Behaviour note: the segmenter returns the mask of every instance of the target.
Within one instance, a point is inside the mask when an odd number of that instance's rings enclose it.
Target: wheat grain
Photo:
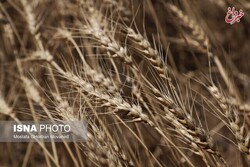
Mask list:
[[[250,154],[250,150],[249,141],[250,135],[248,132],[247,134],[246,128],[244,124],[240,125],[239,113],[235,106],[229,106],[226,99],[220,92],[218,88],[214,85],[210,86],[209,85],[208,89],[215,99],[217,100],[220,107],[224,113],[229,123],[229,126],[233,133],[237,141],[239,150],[249,155]]]

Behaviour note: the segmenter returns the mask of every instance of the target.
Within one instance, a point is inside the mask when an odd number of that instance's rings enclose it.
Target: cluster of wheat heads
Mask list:
[[[0,143],[0,166],[49,166],[74,166],[78,167],[89,166],[141,166],[145,167],[166,166],[248,166],[250,162],[249,104],[250,98],[250,51],[249,46],[250,4],[246,1],[207,1],[197,0],[191,1],[137,0],[71,0],[67,1],[35,0],[2,0],[0,6],[0,119],[19,122],[25,120],[49,120],[86,121],[88,125],[87,138],[85,142],[53,142],[45,143],[41,141],[26,143]],[[243,9],[245,14],[240,23],[231,26],[224,22],[227,6],[234,6],[239,9]]]

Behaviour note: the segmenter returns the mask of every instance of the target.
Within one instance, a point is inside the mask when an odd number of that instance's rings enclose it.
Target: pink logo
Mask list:
[[[236,22],[238,22],[239,23],[241,18],[244,16],[244,13],[242,9],[240,9],[238,13],[237,9],[236,11],[234,6],[231,10],[231,7],[228,7],[228,11],[226,16],[225,18],[225,22],[231,24],[231,25],[235,23]]]

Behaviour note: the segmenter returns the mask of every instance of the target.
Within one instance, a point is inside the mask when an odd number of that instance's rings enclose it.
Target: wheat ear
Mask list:
[[[201,47],[206,52],[207,52],[208,57],[213,59],[214,62],[218,68],[221,75],[229,90],[231,94],[235,96],[240,103],[242,103],[242,100],[238,89],[233,82],[229,77],[228,73],[224,67],[223,66],[218,56],[211,51],[211,43],[205,32],[202,27],[201,27],[191,18],[183,13],[184,12],[177,7],[177,6],[170,4],[165,4],[165,6],[166,8],[171,10],[177,17],[177,18],[183,22],[185,26],[189,28],[192,32],[192,34],[195,40],[199,42]]]
[[[217,101],[223,113],[227,119],[228,123],[229,123],[229,127],[234,135],[238,145],[239,150],[242,152],[247,153],[245,154],[250,155],[250,144],[249,142],[250,138],[250,134],[248,133],[244,124],[241,125],[239,115],[239,111],[238,111],[236,106],[231,106],[228,104],[226,99],[215,85],[211,85],[213,86],[209,86],[208,89],[211,94]]]

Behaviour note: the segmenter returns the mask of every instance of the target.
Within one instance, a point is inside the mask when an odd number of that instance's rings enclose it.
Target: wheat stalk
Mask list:
[[[3,97],[2,97],[0,93],[0,113],[4,114],[5,115],[11,115],[12,111],[12,110],[9,106],[5,101]]]
[[[208,57],[213,59],[213,60],[217,66],[221,75],[229,89],[230,93],[234,95],[241,104],[242,102],[241,97],[238,89],[233,82],[229,77],[228,72],[226,71],[217,55],[212,52],[211,49],[211,43],[209,39],[204,31],[194,20],[183,13],[177,6],[170,4],[168,5],[164,5],[168,8],[174,13],[176,14],[177,18],[181,20],[184,25],[190,29],[191,29],[194,39],[200,43],[200,47],[206,52]]]
[[[217,101],[223,113],[227,119],[228,123],[229,123],[229,127],[232,131],[236,139],[238,146],[239,150],[249,155],[250,153],[250,149],[249,142],[250,136],[246,129],[245,124],[242,124],[241,126],[239,115],[239,111],[238,111],[236,106],[230,106],[227,102],[226,98],[222,95],[218,88],[214,85],[210,86],[209,85],[208,89],[211,94]]]

